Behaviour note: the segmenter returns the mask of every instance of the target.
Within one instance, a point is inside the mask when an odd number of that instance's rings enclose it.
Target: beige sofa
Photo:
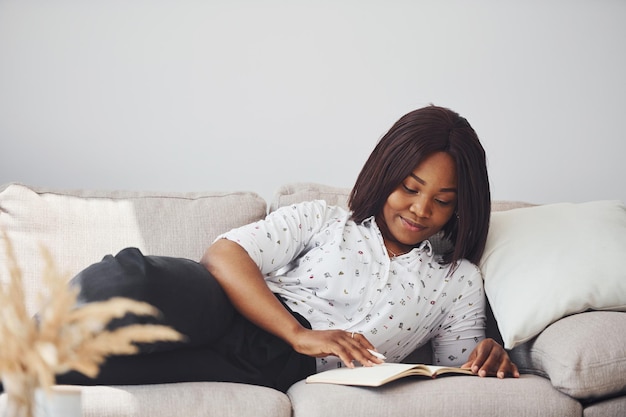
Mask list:
[[[433,380],[407,379],[376,389],[305,383],[301,381],[293,385],[286,394],[269,388],[241,384],[209,382],[132,386],[97,386],[83,388],[84,417],[127,416],[286,416],[304,417],[323,416],[479,416],[626,416],[626,314],[622,312],[594,311],[568,316],[550,325],[537,336],[514,348],[510,353],[524,374],[518,379],[505,379],[452,376]],[[50,248],[60,268],[71,275],[109,253],[115,253],[126,246],[136,246],[146,253],[198,259],[207,245],[221,232],[263,217],[268,210],[303,200],[324,199],[333,204],[346,205],[348,189],[313,184],[295,184],[282,187],[269,205],[254,192],[219,193],[175,193],[76,191],[49,190],[17,184],[0,186],[0,227],[5,229],[13,240],[27,283],[27,295],[31,312],[36,310],[35,300],[42,266],[38,246],[40,242]],[[527,206],[522,203],[494,201],[494,211]],[[426,346],[414,353],[409,360],[428,361]],[[3,246],[0,258],[0,277],[5,283],[7,276]],[[490,318],[488,334],[501,340],[495,321]],[[2,415],[7,396],[0,396],[0,415]]]

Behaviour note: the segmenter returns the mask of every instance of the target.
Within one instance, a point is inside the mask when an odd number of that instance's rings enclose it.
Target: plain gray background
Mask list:
[[[622,0],[433,1],[175,0],[46,0],[34,1],[0,0],[0,183],[17,182],[49,187],[179,191],[213,191],[252,190],[269,199],[283,183],[310,181],[349,188],[376,142],[402,114],[431,103],[449,107],[464,115],[478,132],[488,153],[493,197],[542,203],[610,199],[626,200],[625,128],[626,92],[626,2]]]

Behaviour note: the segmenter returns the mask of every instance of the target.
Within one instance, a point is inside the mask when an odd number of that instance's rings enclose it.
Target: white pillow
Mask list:
[[[480,263],[485,283],[485,289],[506,348],[510,349],[534,337],[550,324],[565,316],[591,309],[626,311],[626,206],[620,201],[595,201],[586,203],[559,203],[492,213],[491,223],[484,255]]]

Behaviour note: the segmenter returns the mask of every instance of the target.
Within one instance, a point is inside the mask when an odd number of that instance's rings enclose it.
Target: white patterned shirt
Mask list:
[[[417,348],[433,339],[433,363],[443,365],[462,365],[478,342],[485,337],[485,304],[481,275],[478,267],[463,259],[451,275],[449,265],[440,265],[429,241],[425,241],[408,253],[391,259],[386,250],[381,232],[373,217],[359,224],[353,221],[349,212],[342,208],[328,205],[323,201],[313,201],[283,207],[271,213],[263,220],[230,231],[220,236],[236,242],[246,250],[265,276],[267,284],[274,293],[279,294],[289,307],[306,318],[314,329],[337,329],[362,333],[391,362],[399,362]],[[317,360],[317,371],[342,366],[338,357],[330,356]]]

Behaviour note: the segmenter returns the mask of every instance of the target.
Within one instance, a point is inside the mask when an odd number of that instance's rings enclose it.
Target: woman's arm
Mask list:
[[[224,290],[236,309],[253,323],[284,340],[289,341],[295,339],[304,328],[298,322],[281,304],[268,287],[259,269],[242,247],[235,243],[226,239],[220,239],[208,248],[200,261],[215,278]]]
[[[260,270],[244,249],[236,243],[225,239],[219,239],[207,249],[200,262],[218,281],[237,310],[250,321],[267,331],[286,341],[296,352],[315,357],[336,355],[349,367],[353,366],[352,360],[356,360],[366,366],[375,363],[383,362],[366,350],[375,348],[363,335],[351,334],[341,330],[315,331],[304,328],[280,302],[268,287]]]

